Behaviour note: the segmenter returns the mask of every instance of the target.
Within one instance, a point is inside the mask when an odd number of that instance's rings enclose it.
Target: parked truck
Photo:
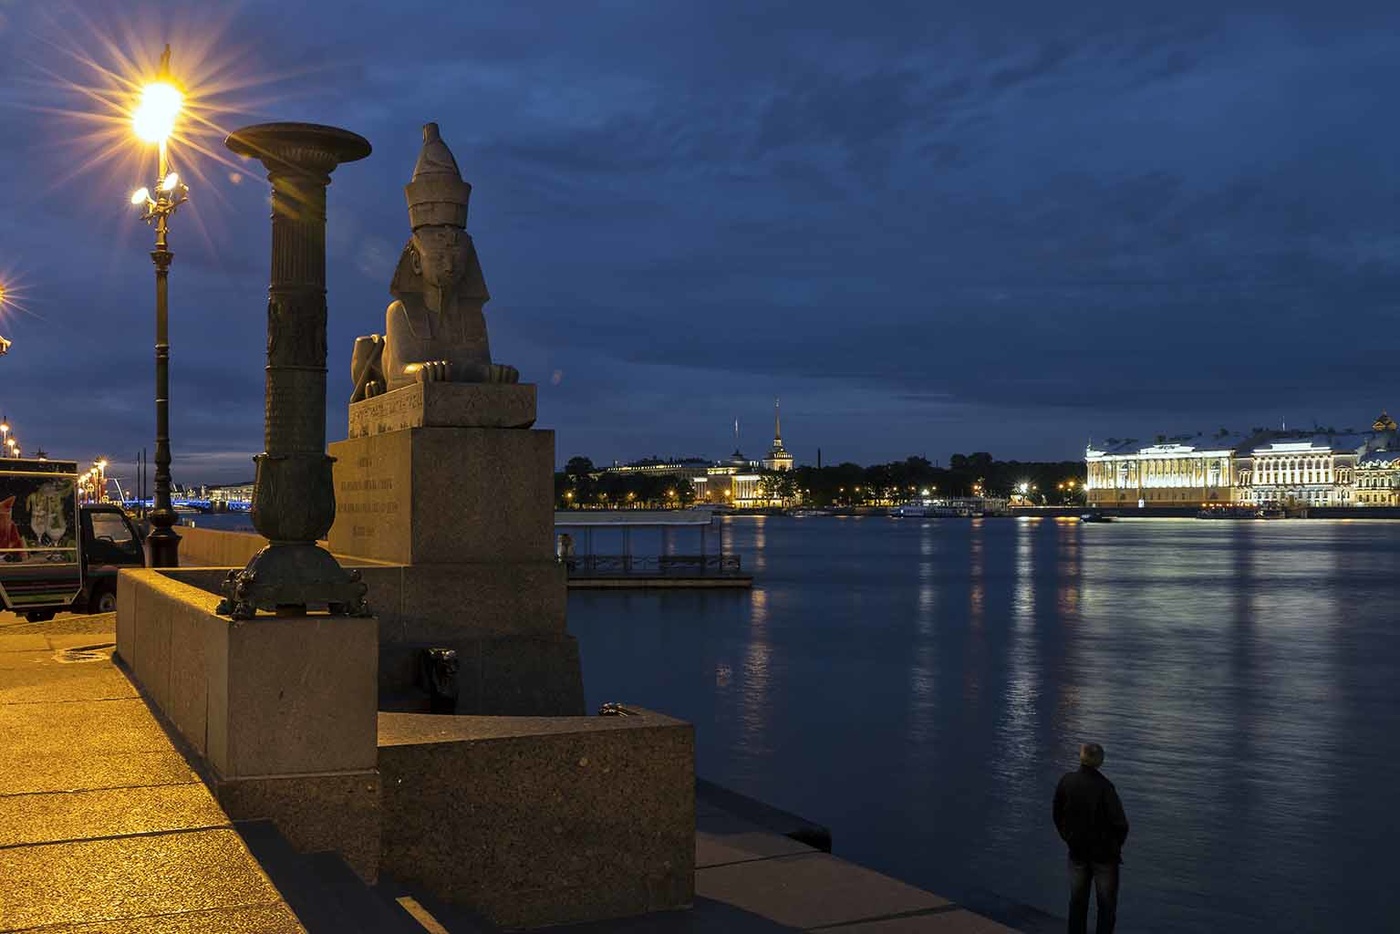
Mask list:
[[[117,574],[120,567],[145,565],[143,537],[122,508],[111,504],[79,504],[77,462],[28,459],[0,459],[0,609],[24,615],[31,622],[45,621],[61,611],[94,613],[115,611]]]

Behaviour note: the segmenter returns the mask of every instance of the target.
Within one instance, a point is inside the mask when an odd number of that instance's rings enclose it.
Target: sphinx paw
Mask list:
[[[489,381],[495,383],[504,383],[511,384],[518,383],[519,379],[519,373],[516,367],[507,365],[491,364],[489,367]]]
[[[368,399],[380,395],[386,390],[383,382],[378,380],[370,380],[365,384],[364,391],[364,398]]]
[[[418,365],[415,375],[419,383],[440,382],[450,381],[451,371],[451,364],[447,361],[426,361]]]

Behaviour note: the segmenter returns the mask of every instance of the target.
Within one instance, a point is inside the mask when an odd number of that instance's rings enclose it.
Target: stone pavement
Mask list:
[[[203,931],[260,934],[332,929],[304,906],[300,922],[233,826],[175,748],[122,672],[111,663],[114,617],[63,617],[38,626],[0,615],[0,930],[103,934],[180,934]],[[939,897],[798,842],[710,795],[697,797],[696,895],[693,909],[558,928],[573,934],[676,934],[829,931],[847,934],[990,934],[1014,930]],[[395,909],[403,908],[423,930],[465,934],[495,931],[480,918],[383,879],[373,893]],[[289,899],[310,895],[287,889]]]
[[[114,617],[61,618],[49,624],[10,624],[19,617],[0,615],[0,875],[0,932],[41,929],[47,934],[177,934],[218,930],[232,934],[278,934],[304,931],[207,790],[178,753],[125,676],[111,663]]]

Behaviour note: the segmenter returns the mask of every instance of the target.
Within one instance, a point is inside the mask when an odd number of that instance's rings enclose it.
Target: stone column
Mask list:
[[[271,542],[241,572],[230,573],[220,611],[250,618],[259,608],[293,616],[305,612],[308,606],[325,606],[331,613],[367,614],[358,572],[345,572],[330,554],[315,544],[328,533],[336,515],[332,465],[325,443],[326,352],[325,229],[326,189],[336,165],[368,157],[371,145],[359,135],[337,128],[302,123],[271,123],[247,127],[230,134],[225,144],[236,154],[261,160],[272,185],[272,238],[266,378],[265,452],[258,456],[251,515],[255,528]]]

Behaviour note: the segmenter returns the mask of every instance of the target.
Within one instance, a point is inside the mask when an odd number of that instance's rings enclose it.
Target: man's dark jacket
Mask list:
[[[1129,825],[1113,784],[1096,769],[1082,765],[1078,770],[1064,774],[1056,790],[1053,806],[1054,821],[1059,834],[1068,846],[1071,858],[1082,862],[1121,863],[1121,848],[1128,834]]]

